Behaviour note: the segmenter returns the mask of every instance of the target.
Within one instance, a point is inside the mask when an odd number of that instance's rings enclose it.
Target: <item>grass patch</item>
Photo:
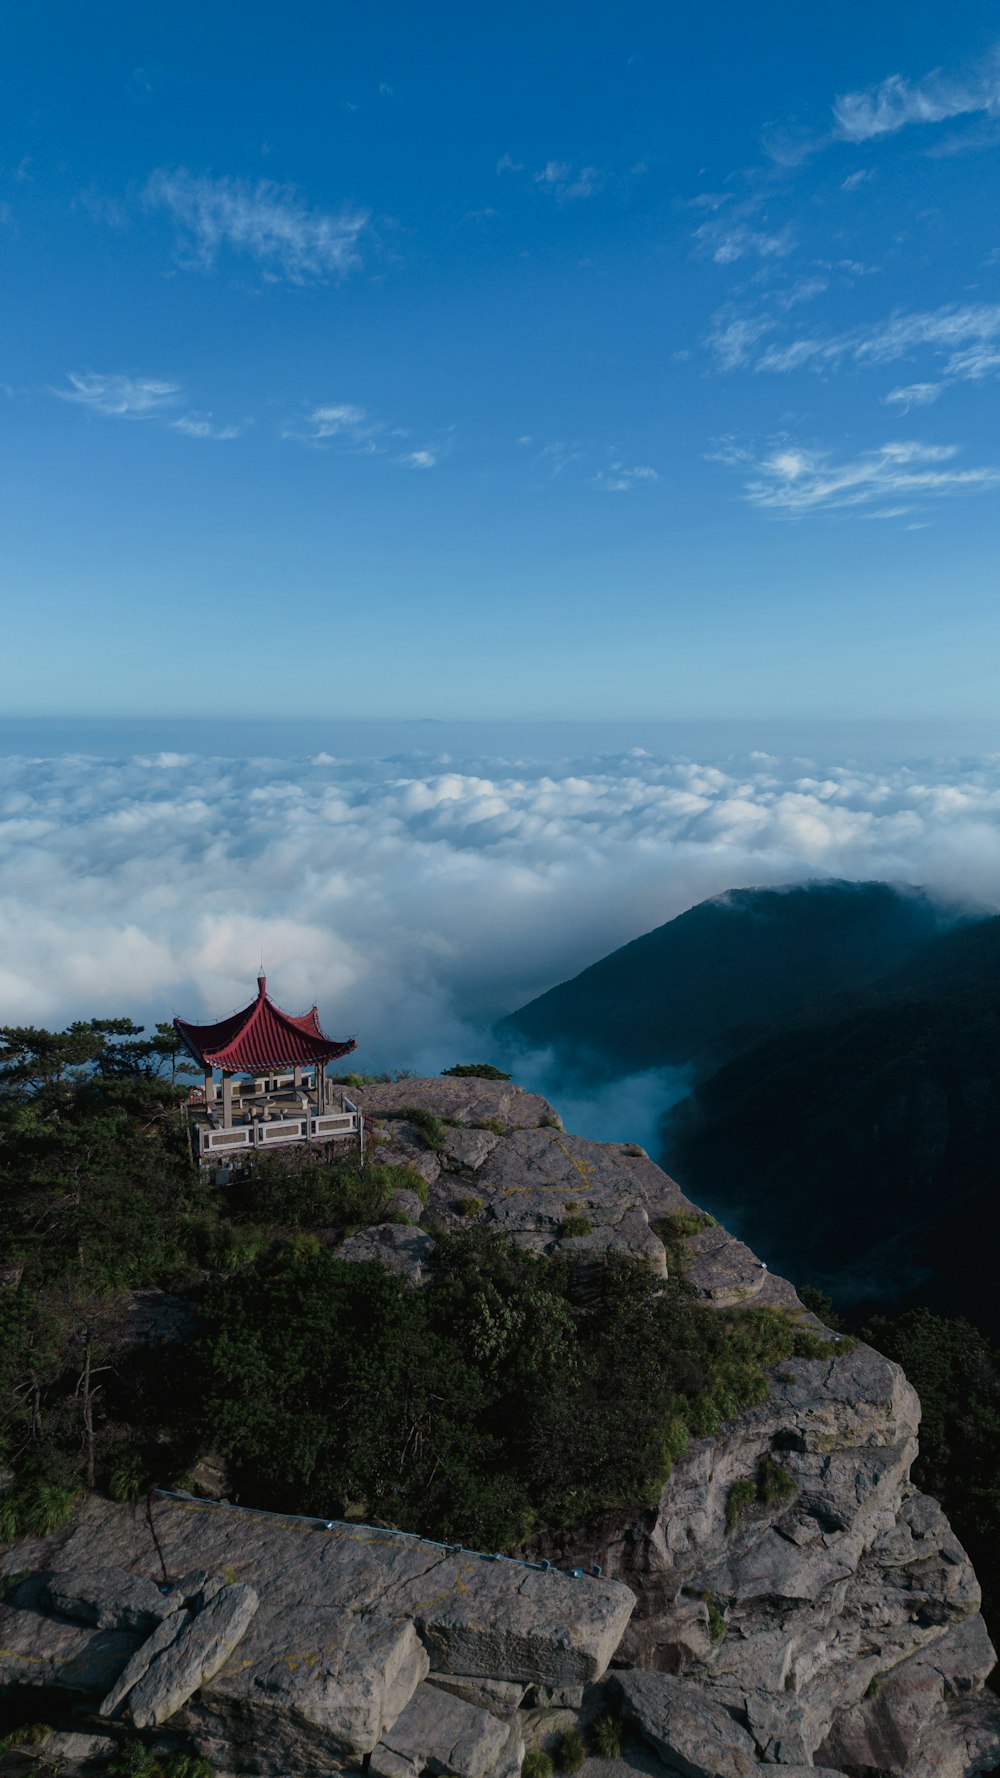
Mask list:
[[[192,1753],[177,1751],[160,1759],[137,1735],[129,1735],[122,1741],[106,1767],[106,1778],[214,1778],[214,1769],[209,1763]]]
[[[593,1750],[600,1758],[617,1759],[621,1757],[622,1732],[619,1719],[610,1713],[605,1713],[595,1718],[590,1727],[590,1737]]]
[[[797,1490],[796,1484],[792,1476],[779,1462],[769,1455],[764,1455],[758,1468],[757,1481],[757,1495],[760,1503],[768,1507],[780,1504],[794,1496]]]
[[[533,1749],[525,1755],[521,1768],[521,1778],[552,1778],[553,1770],[553,1762],[549,1755],[540,1749]]]
[[[593,1224],[591,1219],[583,1214],[573,1214],[565,1217],[561,1225],[561,1236],[567,1239],[584,1237],[593,1231]]]
[[[42,1745],[52,1731],[48,1725],[37,1723],[28,1723],[17,1726],[0,1737],[0,1752],[6,1752],[25,1747],[36,1747]]]
[[[506,1131],[506,1127],[502,1120],[495,1118],[486,1118],[478,1121],[473,1127],[490,1132],[498,1137],[502,1137]]]
[[[727,1531],[732,1533],[756,1507],[772,1507],[792,1498],[797,1491],[795,1481],[788,1471],[770,1455],[765,1455],[760,1461],[755,1478],[742,1478],[733,1484],[728,1493],[725,1508],[725,1522]]]
[[[652,1225],[653,1231],[662,1242],[666,1253],[668,1272],[676,1276],[683,1276],[689,1263],[688,1240],[702,1230],[716,1225],[715,1218],[705,1212],[678,1211],[655,1221]]]
[[[443,1150],[447,1135],[447,1126],[442,1118],[427,1109],[420,1107],[404,1107],[396,1114],[409,1123],[418,1133],[425,1147],[435,1153]]]
[[[5,1492],[0,1498],[0,1542],[6,1542],[23,1535],[44,1537],[59,1529],[69,1516],[77,1495],[70,1489],[42,1479],[35,1479]]]
[[[725,1522],[727,1531],[732,1533],[757,1504],[757,1490],[755,1481],[749,1478],[742,1478],[733,1484],[728,1493],[725,1508]]]
[[[483,1208],[483,1200],[473,1195],[463,1197],[456,1201],[455,1208],[456,1213],[463,1218],[470,1219],[474,1218],[480,1214]]]
[[[724,1612],[720,1607],[713,1593],[705,1589],[700,1596],[706,1606],[708,1615],[708,1626],[710,1638],[713,1644],[721,1644],[727,1633],[728,1625]]]
[[[586,1756],[586,1747],[580,1731],[576,1728],[570,1728],[562,1733],[557,1740],[555,1754],[555,1763],[559,1771],[568,1775],[576,1774],[584,1763]]]

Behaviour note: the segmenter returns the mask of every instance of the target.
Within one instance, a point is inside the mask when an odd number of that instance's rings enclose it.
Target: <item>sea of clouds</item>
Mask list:
[[[296,1012],[317,1000],[327,1031],[358,1036],[358,1068],[429,1071],[496,1053],[487,1031],[492,1020],[646,930],[727,888],[841,876],[923,884],[942,896],[994,910],[1000,905],[1000,755],[925,764],[831,767],[759,753],[712,762],[636,750],[568,759],[497,757],[460,760],[426,753],[386,758],[222,758],[167,752],[107,759],[79,755],[0,758],[0,1023],[62,1024],[76,1017],[127,1013],[139,1020],[220,1017],[248,1000],[262,958],[277,1002]],[[552,1085],[551,1058],[534,1056],[518,1070],[531,1084]],[[631,1103],[667,1096],[668,1081],[635,1082]],[[616,1133],[595,1105],[592,1133]]]

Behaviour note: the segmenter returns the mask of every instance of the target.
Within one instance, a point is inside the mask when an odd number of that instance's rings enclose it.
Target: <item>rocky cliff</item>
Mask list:
[[[493,1559],[380,1530],[289,1519],[157,1495],[146,1510],[89,1500],[66,1529],[43,1543],[12,1545],[2,1562],[19,1581],[0,1608],[0,1682],[12,1710],[34,1695],[60,1701],[65,1769],[85,1769],[129,1722],[157,1735],[188,1735],[219,1772],[293,1775],[368,1769],[384,1778],[415,1778],[423,1771],[473,1778],[514,1778],[525,1748],[557,1748],[559,1736],[601,1720],[604,1754],[586,1760],[584,1778],[673,1773],[688,1778],[745,1778],[762,1764],[860,1778],[973,1778],[1000,1763],[1000,1703],[983,1687],[996,1659],[980,1614],[976,1576],[938,1505],[910,1485],[920,1406],[901,1370],[875,1352],[829,1335],[817,1356],[776,1366],[768,1400],[692,1446],[675,1465],[656,1508],[608,1518],[530,1549],[525,1563]],[[409,1081],[366,1089],[363,1102],[380,1155],[413,1165],[428,1183],[428,1202],[404,1205],[414,1220],[359,1231],[340,1249],[345,1258],[377,1258],[419,1286],[437,1228],[477,1222],[533,1251],[561,1254],[581,1278],[615,1252],[664,1274],[678,1265],[707,1305],[769,1304],[810,1323],[790,1284],[774,1277],[750,1250],[704,1218],[639,1149],[568,1136],[545,1101],[504,1083],[469,1080]]]

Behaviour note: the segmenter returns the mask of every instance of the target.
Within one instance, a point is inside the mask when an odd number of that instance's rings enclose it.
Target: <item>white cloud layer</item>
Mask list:
[[[346,208],[334,214],[310,209],[293,189],[264,179],[255,183],[232,177],[210,178],[179,168],[156,170],[147,183],[144,196],[148,208],[167,211],[180,230],[188,258],[205,269],[213,267],[224,247],[252,258],[263,268],[265,277],[302,284],[343,276],[360,262],[359,241],[370,220],[368,212]]]
[[[727,887],[837,875],[925,883],[941,894],[1000,906],[1000,757],[932,768],[824,769],[759,754],[715,765],[639,753],[557,761],[402,757],[391,760],[231,761],[172,754],[115,761],[0,759],[0,1020],[59,1025],[72,1017],[127,1012],[141,1018],[221,1016],[248,998],[262,953],[276,999],[297,1012],[317,997],[327,1030],[359,1036],[358,1066],[430,1069],[483,1056],[488,1021],[642,932]]]

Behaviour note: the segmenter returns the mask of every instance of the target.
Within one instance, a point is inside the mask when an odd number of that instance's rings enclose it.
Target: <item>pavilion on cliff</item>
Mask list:
[[[204,1071],[204,1089],[191,1097],[192,1138],[197,1158],[204,1164],[291,1142],[325,1142],[351,1136],[363,1146],[363,1121],[358,1107],[326,1078],[326,1066],[355,1050],[356,1040],[336,1041],[327,1037],[320,1027],[316,1005],[303,1015],[290,1015],[278,1007],[267,993],[265,975],[259,974],[257,997],[241,1010],[213,1024],[197,1025],[175,1017],[174,1026],[189,1053]]]

